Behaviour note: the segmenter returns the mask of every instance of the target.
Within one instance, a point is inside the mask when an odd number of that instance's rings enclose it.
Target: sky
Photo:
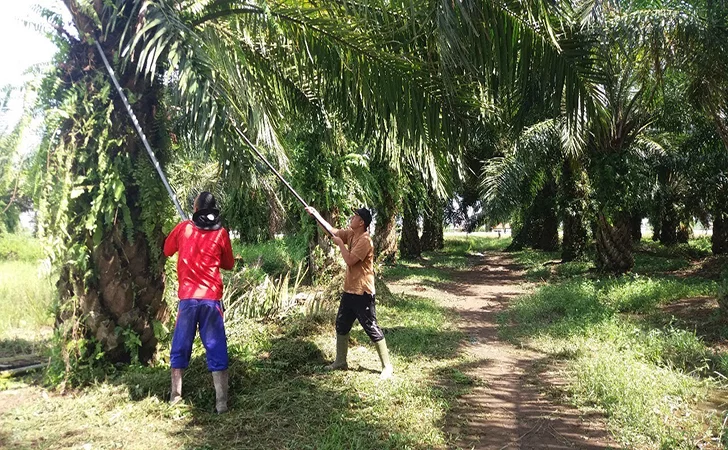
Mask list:
[[[11,84],[20,84],[24,81],[23,73],[34,64],[49,62],[52,58],[56,47],[44,36],[33,28],[23,23],[24,20],[42,24],[43,19],[33,9],[34,5],[41,5],[58,10],[63,6],[59,1],[51,0],[0,0],[0,51],[0,86]]]
[[[7,86],[20,87],[34,76],[25,72],[34,65],[50,64],[57,48],[36,28],[32,24],[45,24],[44,20],[37,11],[36,4],[64,13],[65,7],[60,0],[0,0],[0,70],[0,88]],[[0,133],[10,131],[19,120],[23,111],[23,94],[17,91],[11,98],[6,111],[0,110]],[[23,157],[36,149],[40,141],[42,117],[36,117],[22,135],[19,151],[19,157]]]

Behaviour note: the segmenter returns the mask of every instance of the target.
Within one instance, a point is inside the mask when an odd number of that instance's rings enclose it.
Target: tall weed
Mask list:
[[[652,312],[658,305],[681,298],[714,294],[717,288],[716,283],[704,280],[656,279],[634,276],[602,280],[572,280],[542,287],[533,293],[517,300],[501,320],[514,326],[504,328],[504,334],[520,339],[527,339],[530,345],[553,355],[569,357],[568,372],[572,382],[568,389],[577,404],[596,406],[606,411],[619,437],[627,447],[668,448],[695,448],[694,443],[706,436],[706,425],[695,405],[708,395],[709,390],[718,386],[728,358],[723,354],[716,354],[695,333],[670,325],[656,329],[638,316],[624,314]],[[708,440],[712,436],[708,429]]]
[[[235,273],[225,278],[224,295],[223,301],[226,306],[226,315],[231,322],[253,318],[278,318],[286,315],[289,310],[296,305],[295,297],[305,272],[300,262],[296,269],[295,277],[291,286],[291,272],[277,276],[270,276],[265,274],[261,281],[256,273],[251,275],[252,271],[244,270]]]
[[[43,257],[43,252],[40,240],[32,237],[26,234],[18,233],[10,234],[4,233],[0,235],[0,260],[29,262],[30,263],[35,263]]]
[[[38,263],[20,262],[0,262],[0,335],[4,335],[8,331],[12,329],[20,329],[32,333],[39,328],[53,324],[51,310],[54,293],[53,281],[48,273],[40,269]]]

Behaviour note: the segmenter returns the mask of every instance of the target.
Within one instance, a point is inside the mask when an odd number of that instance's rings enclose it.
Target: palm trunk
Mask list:
[[[442,201],[433,194],[430,194],[430,203],[423,218],[423,231],[421,239],[421,247],[423,251],[429,251],[438,250],[444,248],[444,240],[443,236],[444,230],[443,224],[444,218],[444,205]]]
[[[528,246],[532,246],[535,240],[533,236],[535,233],[535,221],[532,215],[531,206],[524,211],[522,222],[519,224],[514,221],[513,227],[513,238],[511,244],[506,249],[506,251],[519,251]]]
[[[661,223],[659,240],[662,245],[671,246],[677,244],[678,242],[677,230],[679,225],[679,220],[677,217],[673,203],[666,204]]]
[[[632,248],[633,243],[631,234],[629,217],[623,214],[618,215],[613,225],[609,223],[604,214],[599,213],[597,218],[596,241],[596,266],[599,271],[617,274],[628,272],[634,267],[634,259]]]
[[[653,223],[652,219],[651,218],[652,231],[652,235],[651,239],[653,242],[657,242],[660,240],[661,230],[661,222],[659,219],[655,219]]]
[[[585,187],[585,174],[578,160],[566,158],[562,166],[562,197],[561,212],[563,224],[562,261],[567,262],[581,259],[585,256],[587,245],[587,230],[584,223],[584,218],[586,209],[587,195]]]
[[[692,229],[690,225],[684,223],[680,223],[678,228],[676,234],[677,243],[682,244],[687,244],[692,233]]]
[[[570,214],[564,215],[563,228],[563,240],[561,257],[563,262],[573,261],[582,259],[586,255],[587,241],[587,231],[584,225],[582,217]]]
[[[284,225],[285,211],[284,207],[273,189],[266,185],[263,188],[263,192],[266,198],[268,207],[267,210],[268,214],[267,227],[267,238],[270,240],[274,240],[279,232],[280,233]]]
[[[392,209],[391,213],[385,215],[381,213],[377,215],[377,220],[375,234],[373,240],[377,259],[387,264],[392,264],[396,263],[397,253],[396,217],[396,210]]]
[[[370,172],[374,177],[377,183],[377,187],[379,203],[375,205],[376,217],[376,227],[373,239],[376,259],[387,264],[395,264],[397,257],[397,245],[396,222],[397,213],[400,207],[402,186],[400,184],[400,176],[387,159],[375,158],[370,163]]]
[[[719,213],[714,215],[713,228],[711,242],[712,254],[717,255],[728,253],[728,218],[725,214]]]
[[[131,123],[119,99],[98,94],[111,85],[94,47],[80,41],[72,41],[68,58],[58,76],[65,79],[67,88],[85,91],[87,95],[76,108],[77,113],[61,124],[62,143],[53,156],[67,155],[66,164],[56,158],[57,165],[48,171],[58,179],[49,181],[49,191],[60,187],[60,192],[47,192],[48,207],[57,209],[45,217],[46,230],[58,233],[65,245],[58,287],[60,302],[56,323],[67,338],[76,342],[99,343],[106,359],[115,362],[127,362],[137,358],[142,362],[149,361],[156,350],[155,321],[165,321],[169,312],[163,299],[164,281],[164,259],[162,254],[164,214],[160,214],[160,205],[167,201],[164,190],[137,136],[130,133]],[[163,164],[166,146],[164,123],[155,123],[155,113],[159,108],[159,91],[134,75],[134,68],[118,74],[121,85],[138,99],[134,105],[135,113],[159,159]],[[91,34],[91,20],[83,14],[73,0],[66,0],[75,22],[81,32]],[[119,37],[110,32],[103,46],[107,49],[119,48]],[[114,104],[109,120],[101,120],[94,113],[109,110],[111,100]],[[125,6],[127,13],[136,14],[131,2]],[[79,192],[76,179],[88,187]],[[84,349],[74,347],[78,357],[82,357]]]
[[[313,238],[309,241],[308,264],[309,273],[312,282],[316,282],[319,276],[325,268],[335,263],[334,247],[328,234],[317,225]],[[331,224],[335,224],[339,215],[338,210],[331,211],[325,210],[319,212],[324,220]]]
[[[636,243],[640,242],[642,238],[641,226],[642,224],[642,215],[638,212],[636,212],[631,215],[630,220],[631,233],[633,241]]]
[[[557,250],[559,245],[557,207],[556,201],[557,187],[553,177],[550,177],[536,197],[533,204],[533,209],[535,217],[535,233],[533,236],[534,240],[531,245],[534,248],[546,251],[552,251]]]
[[[558,218],[556,214],[556,187],[554,179],[550,178],[523,213],[522,225],[515,231],[512,243],[508,246],[507,251],[517,251],[527,247],[549,251],[557,250],[558,246]]]
[[[419,212],[415,201],[407,197],[404,201],[404,211],[401,238],[399,246],[400,252],[400,256],[404,259],[415,259],[421,257],[421,246],[418,227]]]
[[[396,217],[397,206],[395,198],[389,190],[384,190],[381,194],[382,198],[382,204],[377,210],[375,233],[373,239],[377,259],[388,264],[393,264],[396,262],[397,254]]]
[[[550,209],[547,214],[543,219],[541,232],[538,244],[534,248],[540,249],[546,251],[554,251],[558,249],[559,245],[558,226],[559,224],[555,209]]]

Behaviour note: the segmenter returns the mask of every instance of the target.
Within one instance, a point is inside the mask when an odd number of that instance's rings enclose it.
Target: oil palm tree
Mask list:
[[[375,1],[361,5],[337,2],[239,1],[143,0],[63,0],[71,15],[73,31],[67,30],[58,14],[45,13],[60,49],[54,72],[44,81],[42,105],[50,112],[42,157],[49,161],[41,203],[43,228],[52,238],[53,253],[61,265],[59,322],[82,324],[66,331],[96,340],[110,360],[150,359],[156,346],[155,321],[165,320],[161,243],[167,222],[162,190],[103,71],[93,43],[97,40],[111,61],[141,123],[162,164],[168,162],[176,140],[188,141],[218,157],[234,186],[251,187],[252,155],[238,143],[237,131],[242,129],[283,164],[278,137],[280,122],[290,114],[308,114],[326,122],[332,117],[350,124],[360,137],[390,149],[393,141],[433,179],[436,175],[431,148],[442,148],[443,141],[455,147],[467,128],[461,124],[477,115],[481,94],[494,84],[514,82],[521,73],[534,78],[549,74],[548,83],[562,86],[570,105],[578,105],[588,83],[582,80],[574,55],[559,46],[543,2],[432,2],[412,8],[410,3]],[[550,75],[556,65],[566,77]]]
[[[323,117],[334,113],[358,125],[365,136],[376,137],[391,132],[414,148],[424,143],[426,118],[435,114],[443,125],[452,117],[432,83],[421,78],[423,72],[417,65],[382,51],[367,31],[360,31],[356,15],[342,24],[336,3],[325,8],[276,2],[254,5],[241,2],[144,2],[140,1],[90,2],[65,0],[77,33],[65,31],[59,17],[48,14],[62,52],[54,72],[45,83],[44,103],[51,110],[47,157],[51,162],[45,188],[44,227],[56,231],[54,247],[58,260],[63,261],[59,286],[64,303],[58,314],[61,323],[76,316],[84,327],[70,329],[94,338],[110,360],[150,359],[156,346],[155,321],[166,319],[166,308],[163,299],[163,262],[160,252],[165,222],[163,191],[130,128],[128,119],[112,94],[92,42],[98,39],[110,60],[117,62],[117,75],[163,165],[173,147],[169,133],[170,121],[174,121],[176,134],[226,161],[225,171],[233,180],[249,177],[253,158],[237,141],[235,130],[242,127],[267,149],[277,148],[276,119],[289,111]],[[403,114],[408,103],[416,100],[423,114]]]
[[[491,159],[484,167],[482,182],[483,200],[485,207],[483,214],[493,220],[510,221],[515,217],[518,224],[511,249],[520,249],[525,246],[552,251],[558,247],[558,225],[560,220],[564,225],[564,234],[562,250],[562,261],[569,261],[583,257],[586,249],[586,229],[584,224],[587,219],[586,203],[588,187],[583,179],[582,157],[570,152],[564,142],[569,136],[563,133],[567,128],[564,118],[559,120],[549,119],[538,123],[524,130],[513,145],[503,151],[504,156]]]

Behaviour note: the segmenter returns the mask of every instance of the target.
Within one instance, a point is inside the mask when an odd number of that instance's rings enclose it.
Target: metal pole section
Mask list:
[[[183,221],[188,219],[185,214],[177,198],[167,180],[158,161],[155,156],[139,123],[115,75],[113,70],[108,61],[99,43],[97,38],[94,43],[112,80],[113,83],[117,90],[137,132],[141,139],[151,160],[161,179],[180,216]]]
[[[305,207],[309,206],[307,203],[292,187],[261,153],[242,131],[236,126],[234,128],[246,143],[256,154],[268,167],[284,184]]]
[[[245,142],[254,152],[294,195],[304,207],[309,207],[307,203],[292,187],[262,154],[241,130],[236,126],[234,126],[235,131],[240,135]],[[322,220],[314,216],[317,221],[326,231],[329,235],[333,236],[332,230],[324,224]]]

